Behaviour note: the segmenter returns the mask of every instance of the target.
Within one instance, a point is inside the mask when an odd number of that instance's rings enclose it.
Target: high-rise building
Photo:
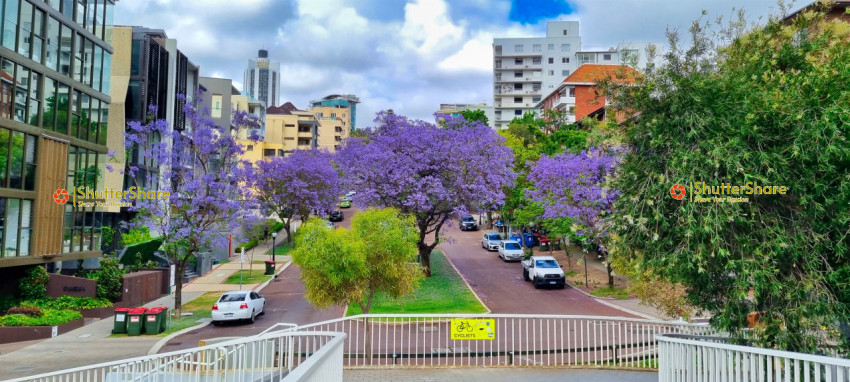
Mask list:
[[[2,4],[0,63],[2,94],[0,98],[0,234],[0,268],[11,270],[20,265],[53,263],[59,261],[101,256],[101,227],[103,223],[102,207],[76,205],[66,198],[80,185],[102,190],[108,150],[114,134],[123,135],[123,129],[106,127],[109,116],[112,53],[111,41],[114,0],[71,1],[4,0]]]
[[[279,98],[280,70],[280,63],[269,59],[267,50],[260,49],[256,60],[248,60],[248,66],[244,73],[243,91],[247,92],[256,100],[261,101],[268,107],[277,106]]]
[[[310,101],[311,109],[320,119],[325,118],[330,120],[341,119],[343,128],[353,132],[356,127],[356,105],[361,102],[358,97],[350,94],[344,95],[332,94],[317,100]]]
[[[577,68],[574,56],[581,48],[581,40],[578,21],[556,21],[547,23],[545,37],[519,38],[494,38],[494,119],[490,125],[497,129],[505,129],[514,117],[521,117],[526,111],[536,111],[535,106],[545,94],[552,92],[559,83]]]

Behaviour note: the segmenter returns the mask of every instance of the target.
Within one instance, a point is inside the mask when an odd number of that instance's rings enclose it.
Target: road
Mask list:
[[[302,271],[293,263],[272,282],[260,292],[266,299],[266,314],[258,317],[253,324],[249,324],[240,322],[224,323],[220,326],[209,325],[177,337],[168,342],[160,351],[160,353],[190,348],[198,346],[200,340],[222,337],[241,336],[248,336],[257,334],[277,323],[286,323],[305,324],[342,317],[344,308],[338,306],[325,309],[317,309],[304,298],[305,292],[304,286],[299,278]]]
[[[563,289],[535,289],[531,283],[523,280],[521,265],[517,262],[505,263],[498,256],[497,251],[490,252],[481,247],[481,238],[486,230],[472,231],[460,231],[456,228],[448,232],[448,236],[454,239],[453,243],[442,244],[437,248],[444,252],[488,308],[494,313],[553,314],[564,314],[614,316],[641,318],[603,304],[568,285]]]

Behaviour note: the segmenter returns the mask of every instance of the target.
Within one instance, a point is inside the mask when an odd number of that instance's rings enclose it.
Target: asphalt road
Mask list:
[[[485,232],[492,232],[487,230],[471,231],[461,231],[456,227],[445,236],[455,239],[453,243],[442,244],[437,248],[443,251],[485,304],[494,313],[539,314],[564,314],[614,316],[641,318],[603,304],[568,285],[563,289],[535,289],[531,283],[523,280],[520,262],[503,262],[498,256],[498,252],[485,250],[481,245],[481,240]]]
[[[305,292],[303,284],[299,278],[301,273],[298,267],[292,264],[273,281],[260,292],[266,299],[266,305],[265,314],[257,317],[253,324],[238,322],[226,322],[219,326],[208,325],[199,329],[177,337],[168,342],[160,351],[160,353],[190,348],[198,346],[200,340],[223,337],[255,335],[277,323],[286,323],[305,324],[342,317],[344,307],[333,307],[323,310],[317,309],[304,298]]]

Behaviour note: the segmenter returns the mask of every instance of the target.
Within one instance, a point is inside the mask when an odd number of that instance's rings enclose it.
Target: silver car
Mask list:
[[[497,233],[490,232],[483,235],[482,242],[482,247],[490,251],[499,250],[499,244],[502,240],[501,236]]]
[[[224,293],[212,307],[212,323],[216,325],[223,321],[240,320],[245,320],[253,323],[257,315],[264,314],[265,302],[265,298],[254,291],[231,291]]]

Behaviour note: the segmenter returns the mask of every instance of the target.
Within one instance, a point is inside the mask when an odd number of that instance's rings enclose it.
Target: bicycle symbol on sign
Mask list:
[[[473,331],[473,327],[469,323],[465,321],[462,321],[458,324],[457,331],[461,332],[462,331],[471,332]]]

